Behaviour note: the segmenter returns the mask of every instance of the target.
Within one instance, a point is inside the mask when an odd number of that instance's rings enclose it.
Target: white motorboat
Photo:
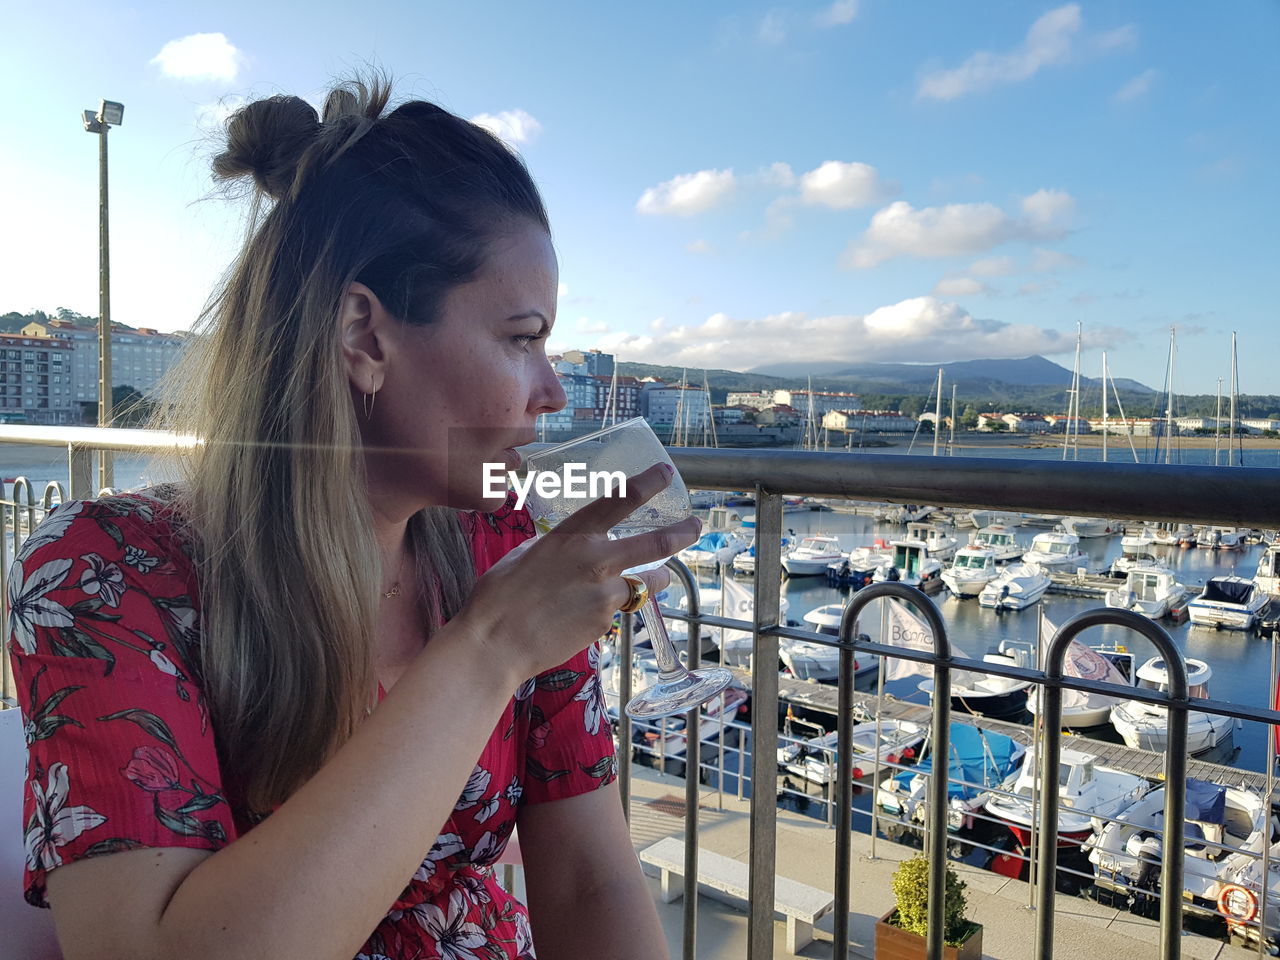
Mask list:
[[[839,648],[824,644],[784,639],[779,644],[779,657],[794,676],[800,679],[819,680],[837,680],[839,675]],[[844,607],[839,602],[819,606],[807,612],[802,619],[817,633],[827,636],[839,637]],[[863,653],[855,658],[854,673],[854,689],[868,690],[875,683],[878,673],[878,659],[873,655]]]
[[[952,672],[951,683],[951,710],[999,719],[1021,718],[1025,710],[1032,681],[962,670]],[[1028,645],[1009,641],[1002,641],[996,653],[988,653],[983,656],[983,662],[1005,666],[1035,668],[1035,655]],[[933,678],[929,677],[918,682],[918,689],[928,694],[932,702],[934,686]]]
[[[890,562],[877,567],[872,578],[874,582],[897,581],[929,593],[942,589],[943,562],[929,557],[927,544],[922,540],[891,540],[892,557]]]
[[[960,597],[968,597],[977,596],[985,586],[997,577],[1000,571],[996,564],[995,552],[988,548],[968,546],[959,550],[952,564],[942,572],[941,576],[944,583],[953,594]]]
[[[879,518],[885,522],[894,523],[909,523],[922,520],[934,512],[936,508],[932,506],[922,506],[911,504],[905,505],[889,505],[879,512]]]
[[[996,578],[986,585],[979,594],[979,605],[1000,610],[1022,610],[1038,602],[1051,584],[1051,578],[1036,564],[1018,563],[1004,568]]]
[[[1153,562],[1147,565],[1136,565],[1129,567],[1124,586],[1106,591],[1105,602],[1108,607],[1135,611],[1153,620],[1167,616],[1172,608],[1186,597],[1187,589],[1170,570]]]
[[[1189,524],[1159,524],[1154,527],[1148,528],[1153,543],[1160,546],[1177,546],[1184,535],[1190,534],[1192,529]]]
[[[928,523],[911,523],[907,525],[906,540],[918,540],[926,543],[927,558],[946,561],[953,558],[959,545],[959,540],[953,534],[954,529],[950,524]]]
[[[1136,700],[1126,700],[1115,706],[1111,713],[1111,724],[1129,747],[1164,753],[1168,748],[1168,717],[1166,708]],[[1192,756],[1208,753],[1226,745],[1231,741],[1239,721],[1229,717],[1188,710],[1187,752]],[[1169,691],[1167,667],[1161,657],[1152,657],[1137,670],[1137,688],[1146,690]],[[1186,658],[1186,666],[1189,697],[1209,698],[1208,683],[1212,675],[1211,667],[1203,660]]]
[[[1280,539],[1268,544],[1259,560],[1259,564],[1254,576],[1253,581],[1259,592],[1274,597],[1280,597]]]
[[[677,558],[693,569],[710,568],[714,571],[721,564],[731,564],[734,557],[747,549],[751,542],[745,537],[733,532],[720,530],[704,533],[697,542],[677,553]]]
[[[748,547],[734,556],[731,563],[733,571],[743,575],[754,575],[756,560],[756,538],[752,536]],[[785,554],[794,544],[795,540],[793,536],[784,535],[781,539],[781,553]],[[744,528],[754,527],[754,515],[749,515],[750,524],[744,519]]]
[[[1037,564],[1046,570],[1073,571],[1088,564],[1088,557],[1078,549],[1079,537],[1073,534],[1054,532],[1046,532],[1035,535],[1030,547],[1022,556],[1024,562]]]
[[[800,576],[825,574],[828,566],[843,559],[845,552],[837,538],[823,535],[803,536],[798,545],[783,555],[782,566],[788,576]]]
[[[1098,764],[1096,757],[1080,750],[1065,748],[1061,750],[1057,784],[1059,798],[1058,847],[1078,847],[1093,836],[1094,817],[1115,817],[1149,792],[1153,785],[1143,777]],[[1034,792],[1044,789],[1040,781],[1037,756],[1033,748],[1027,754],[1021,767],[996,790],[988,794],[984,807],[990,815],[1006,824],[1022,848],[1030,849]]]
[[[1005,525],[989,525],[978,530],[970,540],[969,546],[993,550],[996,563],[1004,563],[1018,559],[1022,555],[1024,548],[1018,541],[1013,528]]]
[[[1185,814],[1182,830],[1185,844],[1183,899],[1204,906],[1215,900],[1224,874],[1232,874],[1244,863],[1261,856],[1264,847],[1275,835],[1276,819],[1268,814],[1264,797],[1245,787],[1230,787],[1188,777]],[[1095,886],[1129,897],[1132,889],[1141,895],[1158,891],[1164,825],[1165,784],[1160,784],[1101,828],[1084,845],[1095,868]]]
[[[1070,644],[1063,665],[1064,676],[1134,687],[1137,681],[1134,657],[1123,645],[1091,647],[1077,640]],[[1066,689],[1063,694],[1062,709],[1062,727],[1069,729],[1085,729],[1109,724],[1112,710],[1123,699],[1094,692]],[[1028,696],[1027,709],[1035,717],[1039,712],[1037,696]]]
[[[1239,630],[1250,630],[1257,616],[1268,604],[1268,596],[1258,589],[1255,581],[1236,576],[1219,576],[1207,581],[1201,593],[1186,605],[1192,624]]]
[[[1152,528],[1144,527],[1140,534],[1123,536],[1121,540],[1121,555],[1112,562],[1109,573],[1115,577],[1124,577],[1132,567],[1158,562],[1154,551],[1157,545]]]
[[[1067,516],[1062,519],[1061,524],[1065,531],[1082,539],[1108,536],[1123,529],[1123,525],[1116,521],[1099,518]]]
[[[914,758],[918,753],[926,735],[926,728],[914,722],[888,719],[871,719],[853,725],[849,740],[853,763],[852,776],[856,780],[872,774],[878,758],[881,765],[895,765]],[[835,782],[837,769],[837,732],[832,732],[804,740],[793,739],[788,732],[780,741],[777,753],[779,766],[788,772],[814,783],[825,785]]]

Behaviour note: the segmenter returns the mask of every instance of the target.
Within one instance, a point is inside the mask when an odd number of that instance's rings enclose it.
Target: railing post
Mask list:
[[[935,654],[931,758],[932,768],[928,789],[927,837],[932,838],[929,856],[927,957],[931,960],[943,960],[947,848],[951,650],[945,623],[935,603],[919,590],[896,581],[870,584],[858,591],[843,612],[840,633],[842,663],[838,744],[840,763],[837,786],[840,805],[837,822],[834,938],[834,960],[847,958],[852,847],[850,802],[852,759],[847,743],[852,727],[852,674],[845,678],[842,659],[856,648],[856,625],[859,614],[871,601],[893,598],[911,603],[924,617],[932,634]],[[847,716],[844,706],[847,699],[851,708]]]
[[[698,888],[698,870],[700,763],[701,705],[688,711],[686,715],[685,798],[684,894],[683,915],[683,960],[696,960]],[[686,588],[688,613],[692,619],[688,622],[686,656],[688,669],[695,670],[700,664],[701,631],[700,600],[696,580],[684,564],[676,560],[669,560],[669,564],[678,573]],[[722,599],[721,610],[723,615],[724,604]]]
[[[1185,842],[1182,827],[1185,813],[1188,707],[1187,677],[1184,659],[1166,631],[1160,625],[1132,611],[1103,608],[1081,612],[1064,623],[1050,644],[1045,660],[1043,737],[1040,777],[1044,785],[1040,810],[1035,955],[1039,960],[1051,960],[1053,952],[1054,908],[1060,799],[1056,788],[1061,751],[1063,661],[1073,639],[1085,630],[1098,625],[1117,625],[1139,632],[1154,645],[1164,661],[1168,679],[1168,744],[1165,754],[1165,798],[1161,872],[1160,945],[1159,956],[1164,960],[1179,960],[1181,953],[1182,911]],[[1117,695],[1123,695],[1123,689],[1116,686]]]
[[[632,722],[624,708],[632,696],[632,662],[634,638],[633,615],[623,613],[615,652],[614,667],[618,693],[618,774],[619,792],[625,816],[630,823],[632,731]]]
[[[778,723],[778,638],[770,630],[778,625],[780,590],[782,519],[782,496],[756,486],[757,542],[752,669],[752,764],[752,787],[750,807],[749,886],[750,907],[747,960],[773,960],[777,800],[776,795]]]
[[[68,454],[68,474],[70,489],[70,498],[74,500],[88,499],[94,496],[93,481],[94,451],[90,448],[70,442],[67,446]]]

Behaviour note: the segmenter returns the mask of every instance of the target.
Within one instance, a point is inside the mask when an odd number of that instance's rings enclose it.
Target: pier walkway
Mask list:
[[[1088,899],[1057,894],[1054,955],[1061,960],[1157,960],[1159,933],[1157,923]],[[1029,884],[958,863],[952,864],[966,884],[970,918],[984,925],[983,950],[987,960],[1031,960],[1034,950],[1035,911],[1027,907],[1031,900]],[[851,955],[873,958],[875,920],[893,907],[890,877],[900,861],[920,852],[879,838],[876,844],[877,859],[870,859],[870,837],[854,833],[851,889]],[[835,832],[821,822],[780,808],[777,833],[777,875],[831,891],[834,877]],[[684,780],[641,767],[632,766],[631,835],[637,852],[665,837],[684,838]],[[704,790],[699,817],[699,848],[747,862],[749,802]],[[748,919],[744,902],[732,905],[703,895],[699,899],[697,950],[699,960],[739,960],[746,955]],[[1246,960],[1257,953],[1207,937],[1185,933],[1182,939],[1183,956],[1197,960]],[[774,923],[775,957],[830,958],[833,917],[829,915],[816,924],[813,942],[796,955],[787,953],[784,922]],[[657,877],[649,880],[673,957],[681,956],[683,903],[660,904]]]

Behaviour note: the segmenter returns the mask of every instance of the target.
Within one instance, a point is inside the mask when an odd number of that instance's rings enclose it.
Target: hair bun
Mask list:
[[[218,179],[234,179],[250,174],[259,189],[277,200],[286,195],[294,182],[302,155],[315,141],[320,128],[319,116],[313,106],[297,96],[278,95],[251,102],[235,112],[227,122],[227,148],[213,159],[214,176]]]

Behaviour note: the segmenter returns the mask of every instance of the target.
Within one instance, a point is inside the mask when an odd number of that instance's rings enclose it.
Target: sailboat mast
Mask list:
[[[952,387],[950,427],[948,443],[948,455],[954,455],[955,426],[957,415],[956,404],[957,384],[953,383]]]
[[[1237,359],[1237,334],[1233,330],[1232,337],[1231,384],[1229,416],[1230,420],[1228,443],[1228,451],[1229,465],[1237,465],[1232,462],[1234,458],[1235,434],[1236,425],[1238,384]]]
[[[1080,371],[1081,334],[1082,326],[1078,320],[1072,384],[1069,394],[1066,428],[1064,432],[1063,461],[1068,460],[1068,449],[1073,446],[1072,441],[1072,432],[1075,428],[1074,459],[1078,459],[1078,426]]]
[[[1223,382],[1221,377],[1217,377],[1217,390],[1215,412],[1215,449],[1214,466],[1219,466],[1220,437],[1221,431],[1222,386]]]
[[[937,395],[935,405],[935,415],[933,435],[932,456],[936,457],[938,454],[938,445],[941,426],[942,391],[942,384],[943,370],[939,367],[937,382]]]
[[[1173,390],[1176,353],[1176,327],[1171,327],[1171,331],[1168,366],[1168,379],[1166,399],[1165,432],[1166,449],[1165,456],[1165,464],[1172,463],[1173,401]]]
[[[1103,350],[1102,355],[1102,456],[1103,462],[1107,462],[1108,452],[1108,434],[1109,428],[1107,384],[1108,380],[1107,355]]]

